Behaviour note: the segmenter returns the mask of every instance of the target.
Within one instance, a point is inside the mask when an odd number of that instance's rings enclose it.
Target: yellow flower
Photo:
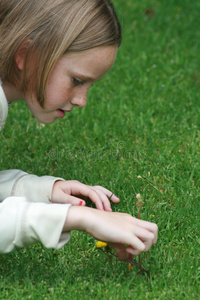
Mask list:
[[[131,263],[129,263],[128,266],[128,271],[134,270],[133,269],[133,267]]]
[[[108,244],[104,242],[100,241],[97,241],[96,244],[97,249],[98,248],[107,247]]]

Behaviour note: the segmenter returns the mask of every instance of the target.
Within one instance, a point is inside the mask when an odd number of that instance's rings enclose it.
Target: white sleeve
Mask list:
[[[40,242],[47,248],[59,249],[70,240],[70,233],[62,233],[63,227],[66,220],[68,211],[70,204],[57,204],[35,203],[30,203],[23,197],[9,197],[0,203],[0,253],[6,253],[12,251],[16,247],[21,247]]]
[[[16,170],[10,170],[0,171],[0,201],[2,201],[6,198],[10,196],[17,196],[24,197],[30,202],[42,202],[49,203],[51,198],[52,190],[55,181],[60,180],[64,180],[64,179],[51,176],[42,176],[40,177],[32,174],[28,174],[20,170],[14,169]]]

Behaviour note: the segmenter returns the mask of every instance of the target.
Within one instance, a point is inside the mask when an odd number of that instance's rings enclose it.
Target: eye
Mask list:
[[[73,83],[75,86],[82,85],[83,85],[84,82],[82,82],[84,81],[78,78],[74,77],[72,79]]]

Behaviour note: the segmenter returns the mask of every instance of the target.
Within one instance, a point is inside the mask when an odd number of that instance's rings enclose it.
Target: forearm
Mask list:
[[[28,201],[33,202],[42,202],[49,203],[51,199],[51,196],[54,183],[58,180],[63,180],[63,179],[50,176],[41,176],[41,177],[18,170],[10,170],[0,171],[0,201],[2,201],[6,198],[12,196],[16,196],[25,197]]]
[[[44,247],[58,249],[68,242],[70,236],[69,232],[62,232],[63,226],[67,217],[68,209],[71,206],[67,204],[57,204],[35,203],[31,203],[22,197],[9,197],[0,204],[0,253],[6,253],[12,251],[16,247],[22,247],[36,243],[42,243]]]

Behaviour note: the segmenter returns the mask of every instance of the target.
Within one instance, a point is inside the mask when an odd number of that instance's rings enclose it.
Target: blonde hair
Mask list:
[[[40,105],[44,106],[46,85],[50,74],[55,64],[62,55],[69,51],[81,51],[104,45],[120,45],[121,41],[121,27],[112,4],[109,0],[12,0],[3,0],[0,6],[0,75],[3,81],[7,81],[21,87],[24,92],[28,90],[34,91]],[[15,55],[20,46],[23,42],[29,40],[28,48],[26,52],[25,66],[22,73],[23,77],[22,84],[19,83],[19,71],[15,62]],[[27,67],[32,57],[36,58],[36,63],[31,74]]]

